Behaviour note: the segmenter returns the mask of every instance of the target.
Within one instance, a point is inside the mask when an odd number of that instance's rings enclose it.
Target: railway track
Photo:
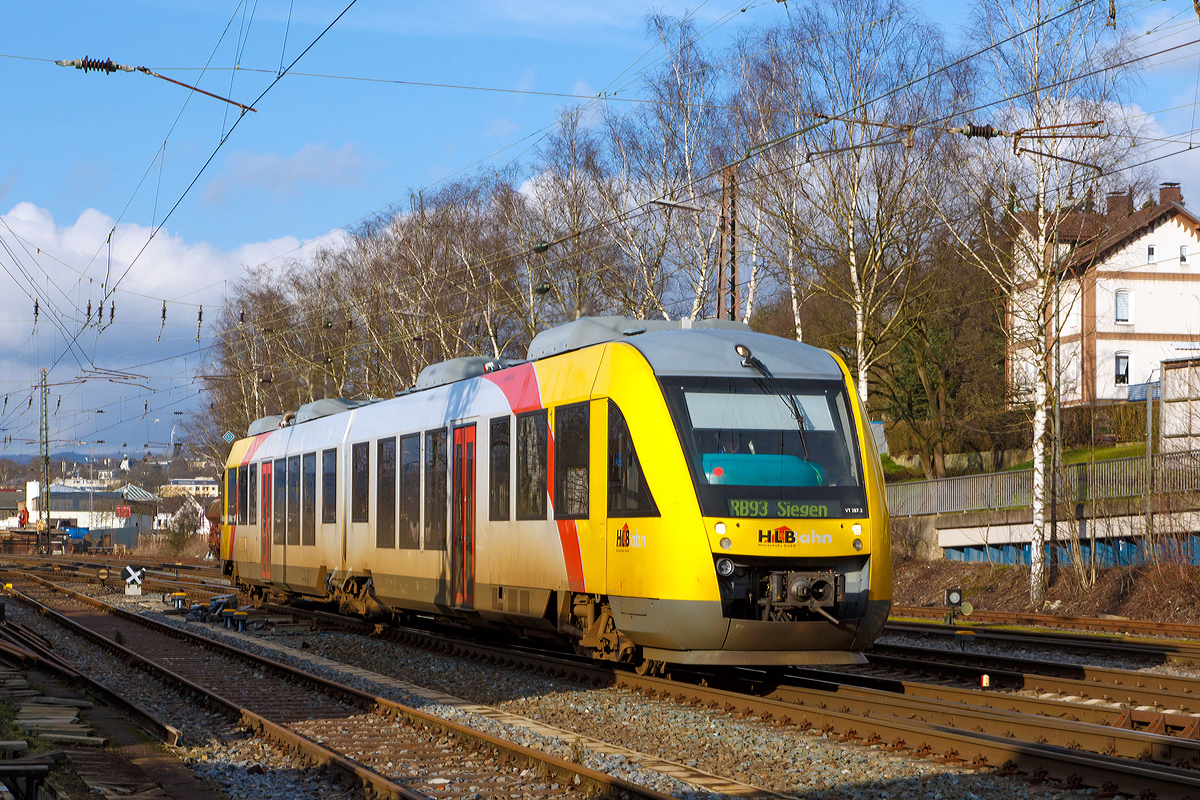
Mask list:
[[[799,730],[820,730],[837,739],[1020,775],[1036,781],[1055,778],[1065,787],[1086,786],[1138,796],[1149,788],[1158,799],[1200,797],[1200,773],[1188,768],[1200,765],[1200,740],[1195,739],[1197,718],[1188,715],[1116,708],[948,686],[818,670],[788,670],[779,680],[747,669],[723,673],[673,671],[670,678],[646,677],[560,654],[498,646],[419,629],[388,628],[381,630],[364,621],[319,611],[277,605],[272,610],[310,617],[314,622],[387,637],[403,644],[596,684],[601,682],[677,702],[723,709],[729,713]]]
[[[194,694],[262,735],[286,745],[310,761],[335,767],[371,794],[410,799],[454,797],[475,793],[528,797],[595,796],[664,800],[665,795],[367,693],[116,608],[31,574],[7,574],[17,596],[38,608],[43,615]]]
[[[884,674],[791,670],[775,681],[745,670],[723,674],[675,674],[675,680],[642,677],[556,654],[517,651],[418,629],[382,628],[366,621],[318,611],[266,604],[269,609],[437,650],[601,684],[613,684],[681,702],[712,706],[777,725],[821,730],[837,738],[1025,776],[1033,780],[1056,779],[1065,787],[1088,786],[1137,795],[1148,789],[1159,799],[1200,796],[1200,733],[1197,717],[1185,712],[1200,711],[1200,680],[915,647],[885,646],[872,658],[873,670]],[[1037,691],[1035,697],[969,688],[985,671],[998,687]],[[1126,704],[1124,708],[1086,702],[1091,699]]]
[[[961,638],[966,635],[977,641],[1017,647],[1033,646],[1109,657],[1118,655],[1191,665],[1200,665],[1200,641],[1173,639],[1152,639],[1106,634],[1078,634],[1050,631],[999,629],[987,628],[976,625],[949,625],[941,623],[906,622],[900,623],[888,621],[884,632],[928,637]]]
[[[1144,636],[1158,636],[1200,640],[1200,625],[1177,623],[1133,620],[1114,617],[1083,617],[1017,612],[997,612],[974,610],[970,616],[970,622],[975,623],[1056,628],[1094,633],[1113,633]],[[893,606],[891,610],[891,618],[943,619],[949,610],[945,607]]]

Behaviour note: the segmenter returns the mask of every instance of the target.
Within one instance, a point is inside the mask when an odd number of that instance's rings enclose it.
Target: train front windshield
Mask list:
[[[678,426],[704,512],[711,516],[787,518],[865,516],[862,464],[850,401],[841,381],[774,381],[751,377],[678,379],[663,384]]]

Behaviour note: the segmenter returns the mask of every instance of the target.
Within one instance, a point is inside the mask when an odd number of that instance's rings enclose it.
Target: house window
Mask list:
[[[1179,263],[1182,265],[1188,264],[1188,245],[1180,245]]]
[[[1149,244],[1147,247],[1147,263],[1150,264],[1156,263],[1156,249],[1154,244]]]
[[[1115,356],[1115,385],[1129,385],[1130,357],[1129,353],[1117,353]]]
[[[1129,290],[1122,289],[1115,292],[1115,323],[1127,324],[1131,322],[1131,316],[1132,294]]]

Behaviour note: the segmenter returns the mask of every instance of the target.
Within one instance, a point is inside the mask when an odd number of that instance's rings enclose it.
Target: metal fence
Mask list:
[[[1033,469],[891,484],[887,486],[889,509],[892,516],[910,516],[1029,507],[1033,501]],[[1144,496],[1147,491],[1147,464],[1144,456],[1068,465],[1059,472],[1058,501],[1076,503]],[[1179,452],[1153,456],[1152,492],[1158,494],[1200,491],[1200,451]],[[1047,473],[1046,492],[1049,500],[1050,477]]]

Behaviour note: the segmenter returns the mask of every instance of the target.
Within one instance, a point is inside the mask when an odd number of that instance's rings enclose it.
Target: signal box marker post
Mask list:
[[[122,571],[122,577],[125,582],[125,594],[128,596],[140,596],[142,593],[142,584],[145,578],[145,568],[137,568],[130,566],[125,566]]]

